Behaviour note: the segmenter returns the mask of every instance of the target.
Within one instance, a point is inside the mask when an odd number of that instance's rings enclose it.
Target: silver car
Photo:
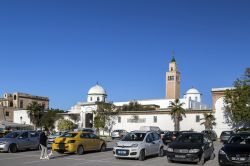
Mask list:
[[[50,148],[51,148],[52,143],[54,142],[55,138],[59,137],[65,134],[66,132],[67,134],[67,131],[63,132],[59,132],[61,131],[54,133],[48,136],[48,142],[47,140],[48,144],[47,147]]]
[[[39,133],[35,131],[14,131],[6,135],[2,138],[0,138],[0,151],[5,152],[15,153],[16,152],[19,150],[34,149],[39,149]]]
[[[112,139],[119,138],[121,138],[127,134],[127,131],[122,129],[117,129],[119,130],[114,130],[111,134]]]
[[[139,161],[143,161],[147,155],[148,156],[158,154],[161,158],[164,154],[164,146],[159,134],[157,132],[151,131],[135,131],[128,133],[121,141],[117,142],[117,145],[113,148],[113,153],[116,158],[135,158],[141,160]]]

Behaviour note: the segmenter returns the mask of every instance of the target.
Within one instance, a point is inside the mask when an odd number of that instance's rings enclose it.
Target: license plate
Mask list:
[[[232,160],[237,161],[245,161],[247,159],[243,157],[232,157]]]
[[[126,151],[122,150],[119,150],[116,152],[120,155],[126,155]]]
[[[175,158],[185,158],[185,155],[175,155]]]

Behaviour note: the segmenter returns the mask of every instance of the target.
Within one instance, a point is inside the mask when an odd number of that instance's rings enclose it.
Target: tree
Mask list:
[[[234,88],[229,90],[226,90],[225,97],[225,116],[227,120],[227,123],[231,125],[232,127],[237,129],[241,127],[249,127],[250,125],[250,68],[247,68],[244,73],[243,77],[237,79],[234,83]]]
[[[57,126],[59,131],[68,131],[69,129],[69,131],[73,130],[75,126],[73,122],[69,120],[62,119],[58,121],[58,125]]]
[[[28,110],[28,115],[30,119],[33,124],[35,129],[37,129],[38,126],[40,126],[40,123],[42,116],[44,112],[44,105],[38,103],[34,101],[28,105],[26,109]]]
[[[185,113],[185,109],[182,108],[182,107],[184,103],[180,103],[180,100],[179,99],[175,99],[174,102],[171,102],[169,107],[171,110],[171,118],[173,119],[174,123],[174,127],[175,131],[179,131],[180,129],[180,122],[183,118],[183,116],[186,117]]]
[[[203,125],[204,125],[206,130],[211,130],[214,128],[212,127],[216,125],[215,119],[216,120],[213,114],[212,113],[208,114],[209,113],[205,113],[203,114],[204,118],[200,119],[205,121],[200,124]]]
[[[57,109],[49,109],[45,111],[42,116],[39,124],[47,129],[51,129],[50,130],[55,128],[54,124],[56,120],[60,119],[62,117],[59,113],[65,112],[64,111]]]
[[[144,111],[153,110],[157,110],[155,109],[160,107],[155,106],[148,106],[142,105],[136,101],[131,101],[127,104],[125,104],[118,109],[121,111]]]
[[[95,111],[94,112],[95,115],[94,120],[94,126],[96,129],[98,134],[100,134],[99,132],[101,128],[104,132],[104,129],[107,129],[109,131],[109,135],[114,124],[114,120],[118,113],[118,109],[116,108],[114,104],[110,103],[100,102],[96,102],[97,106],[97,110]]]

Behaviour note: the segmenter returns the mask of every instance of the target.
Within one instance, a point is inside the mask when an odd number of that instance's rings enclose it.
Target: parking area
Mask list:
[[[128,159],[115,159],[112,153],[112,149],[116,142],[114,141],[108,143],[107,151],[103,152],[95,152],[85,153],[84,155],[68,154],[63,154],[63,155],[55,153],[50,160],[39,160],[40,155],[40,151],[26,151],[15,153],[0,153],[0,160],[1,166],[19,166],[23,165],[27,166],[31,165],[32,166],[76,166],[80,165],[89,166],[129,166],[127,165],[136,166],[175,166],[179,165],[186,166],[193,166],[197,164],[189,163],[168,163],[166,156],[162,157],[150,157],[143,161],[134,160]],[[222,144],[218,142],[214,142],[216,158],[208,161],[203,165],[208,166],[214,166],[218,165],[218,161],[217,156],[219,150]]]

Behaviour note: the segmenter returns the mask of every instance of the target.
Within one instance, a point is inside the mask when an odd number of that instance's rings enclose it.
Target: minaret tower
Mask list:
[[[170,63],[169,64],[169,70],[170,71],[166,72],[166,98],[169,99],[175,99],[180,98],[180,72],[178,70],[176,61],[174,57],[174,54],[172,54],[172,59]]]

